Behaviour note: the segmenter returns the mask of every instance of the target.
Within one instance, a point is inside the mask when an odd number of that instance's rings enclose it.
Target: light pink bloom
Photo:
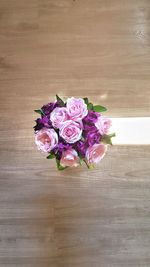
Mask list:
[[[76,98],[72,97],[67,99],[67,105],[66,105],[68,113],[71,119],[75,121],[82,120],[88,113],[87,106],[82,98]]]
[[[81,125],[78,123],[71,120],[69,120],[65,122],[64,123],[60,129],[60,132],[59,133],[62,138],[67,142],[70,143],[74,143],[79,140],[81,139],[82,132]]]
[[[107,150],[107,145],[101,144],[94,144],[93,146],[88,148],[86,152],[86,159],[88,164],[92,164],[97,163],[103,158]]]
[[[54,128],[59,128],[61,127],[63,123],[69,119],[69,115],[68,115],[66,107],[57,107],[51,112],[50,117],[50,119]]]
[[[38,147],[38,149],[44,152],[49,152],[57,145],[58,141],[58,136],[54,129],[53,129],[44,128],[40,130],[36,133],[35,138],[35,142]]]
[[[60,164],[64,167],[68,166],[69,167],[75,167],[79,165],[79,160],[77,152],[73,149],[69,149],[65,151],[63,151],[62,156],[60,162]]]
[[[111,120],[108,118],[101,116],[99,116],[97,122],[96,121],[95,125],[99,131],[101,135],[108,134],[109,130],[109,129],[111,126]]]

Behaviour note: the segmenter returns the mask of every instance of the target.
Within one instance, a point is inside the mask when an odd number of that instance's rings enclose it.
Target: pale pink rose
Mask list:
[[[58,141],[58,136],[54,129],[53,129],[44,128],[40,130],[36,133],[35,138],[35,142],[38,147],[38,149],[44,152],[49,152],[57,145]]]
[[[101,135],[108,134],[109,130],[110,126],[111,128],[111,123],[112,123],[110,119],[102,116],[99,116],[97,122],[96,121],[95,125],[99,131]]]
[[[69,115],[68,115],[66,107],[57,107],[51,112],[50,117],[50,119],[54,128],[59,128],[61,127],[63,123],[69,119]]]
[[[92,164],[97,163],[103,158],[107,150],[107,145],[101,144],[94,144],[93,146],[88,148],[86,152],[86,159],[88,164]]]
[[[82,98],[76,98],[72,97],[67,99],[67,105],[66,105],[68,113],[71,119],[75,121],[82,120],[88,113],[87,106]]]
[[[60,164],[64,167],[68,166],[69,167],[75,167],[79,165],[79,160],[77,152],[73,149],[69,149],[65,151],[63,151],[62,156],[60,162]]]
[[[79,140],[81,139],[82,132],[81,125],[80,123],[75,122],[71,120],[67,120],[69,121],[64,122],[61,128],[60,127],[60,131],[59,133],[62,138],[68,143],[74,143]]]

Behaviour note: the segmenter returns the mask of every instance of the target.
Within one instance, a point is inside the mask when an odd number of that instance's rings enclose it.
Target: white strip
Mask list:
[[[130,117],[128,118],[111,118],[112,122],[111,132],[115,132],[117,136],[112,138],[112,143],[115,144],[128,144],[133,145],[138,144],[145,145],[150,144],[150,117]]]

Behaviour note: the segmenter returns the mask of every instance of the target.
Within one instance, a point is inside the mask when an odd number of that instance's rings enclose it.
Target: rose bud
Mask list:
[[[73,149],[68,149],[70,150],[63,151],[62,156],[60,162],[60,164],[64,167],[75,167],[79,165],[79,160],[77,152]]]

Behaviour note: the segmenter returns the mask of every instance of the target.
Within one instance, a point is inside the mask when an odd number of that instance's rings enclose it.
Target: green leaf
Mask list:
[[[106,144],[112,145],[112,141],[111,138],[117,136],[115,135],[117,134],[113,133],[109,135],[103,135],[101,139],[101,143],[102,142]]]
[[[57,95],[56,94],[57,103],[58,101],[59,105],[63,107],[64,105],[65,107],[65,104],[63,100]]]
[[[116,135],[116,133],[111,133],[113,134],[109,134],[110,138],[117,136]]]
[[[42,109],[36,109],[38,110],[34,110],[35,112],[41,115],[44,115],[44,113]]]
[[[104,107],[99,105],[95,105],[93,108],[94,111],[97,112],[104,112],[108,110]]]
[[[47,159],[51,159],[55,158],[55,154],[51,153],[47,156]]]
[[[88,106],[89,101],[87,97],[83,98],[83,99],[86,105],[87,104]]]
[[[88,110],[93,110],[93,104],[92,103],[88,103],[87,108],[88,106]]]
[[[64,170],[65,169],[69,167],[65,166],[67,167],[64,167],[61,165],[59,160],[57,159],[56,158],[57,169],[60,171]]]

